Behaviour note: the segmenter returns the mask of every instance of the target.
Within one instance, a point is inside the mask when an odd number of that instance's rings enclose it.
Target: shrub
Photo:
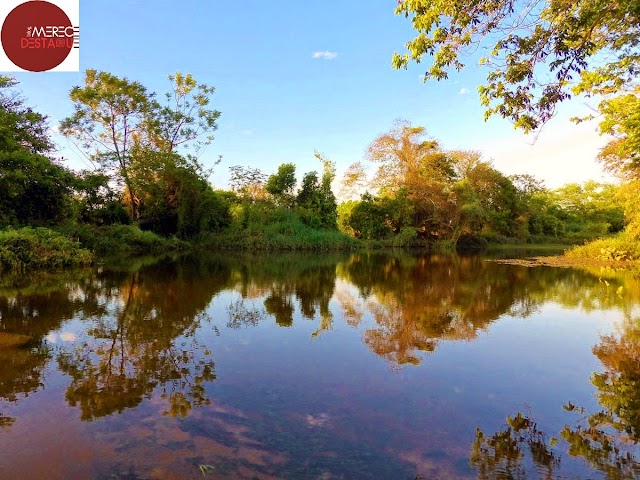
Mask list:
[[[571,249],[566,254],[569,258],[586,259],[595,259],[609,261],[617,261],[640,260],[640,243],[624,233],[614,237],[599,239]]]
[[[8,271],[13,270],[22,271],[28,269],[35,269],[42,268],[53,269],[76,266],[87,265],[91,263],[93,259],[92,253],[64,235],[46,228],[35,228],[27,227],[17,230],[8,230],[0,233],[0,270]]]

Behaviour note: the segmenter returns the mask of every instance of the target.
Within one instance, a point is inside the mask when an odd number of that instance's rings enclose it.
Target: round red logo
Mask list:
[[[45,1],[29,1],[20,5],[11,11],[3,23],[1,33],[1,42],[7,56],[17,67],[34,72],[40,72],[53,69],[62,63],[67,57],[74,46],[75,31],[69,18],[64,11],[57,6]]]

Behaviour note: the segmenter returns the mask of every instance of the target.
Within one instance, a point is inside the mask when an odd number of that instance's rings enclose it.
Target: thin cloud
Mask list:
[[[469,92],[470,91],[466,88],[462,88],[459,90],[459,94],[462,95],[467,95]]]
[[[317,51],[312,53],[312,58],[316,59],[331,60],[335,59],[338,55],[338,53],[337,52],[327,51]]]

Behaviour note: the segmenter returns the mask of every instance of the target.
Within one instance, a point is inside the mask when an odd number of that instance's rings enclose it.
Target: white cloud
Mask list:
[[[312,53],[312,58],[316,59],[331,60],[335,59],[338,55],[338,53],[337,52],[325,51],[317,51]]]
[[[461,95],[465,95],[469,93],[469,90],[466,88],[462,88],[459,90],[459,94]]]

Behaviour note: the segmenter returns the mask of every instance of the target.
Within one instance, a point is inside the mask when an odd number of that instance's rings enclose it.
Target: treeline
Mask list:
[[[220,113],[210,106],[214,88],[180,73],[169,76],[169,90],[163,97],[147,90],[142,84],[104,72],[87,70],[84,85],[72,89],[73,114],[59,123],[59,132],[73,142],[82,153],[89,169],[72,172],[57,156],[47,117],[33,110],[16,91],[16,81],[0,76],[0,268],[20,268],[24,266],[60,266],[90,262],[91,254],[156,253],[182,249],[195,241],[212,248],[257,249],[345,249],[367,240],[369,245],[424,246],[437,242],[452,246],[483,246],[486,241],[505,242],[581,241],[621,231],[625,227],[624,204],[615,186],[590,183],[550,191],[530,175],[506,177],[476,152],[446,150],[426,136],[425,129],[402,122],[374,140],[367,150],[367,164],[359,162],[350,167],[342,180],[342,196],[353,199],[338,204],[333,188],[336,181],[335,164],[316,151],[320,171],[306,172],[299,180],[294,163],[283,164],[270,175],[256,168],[231,166],[229,191],[214,190],[208,180],[210,173],[198,160],[213,139]]]
[[[582,185],[570,184],[555,190],[546,189],[542,182],[529,175],[505,176],[475,151],[448,151],[427,137],[425,129],[400,120],[392,130],[377,137],[367,149],[367,163],[358,162],[350,166],[344,178],[344,192],[350,194],[366,191],[359,200],[343,202],[339,208],[341,229],[358,238],[369,240],[394,239],[400,243],[418,239],[430,241],[445,241],[457,244],[487,240],[502,243],[565,241],[577,242],[619,232],[625,227],[623,203],[618,194],[618,186],[591,182]]]

